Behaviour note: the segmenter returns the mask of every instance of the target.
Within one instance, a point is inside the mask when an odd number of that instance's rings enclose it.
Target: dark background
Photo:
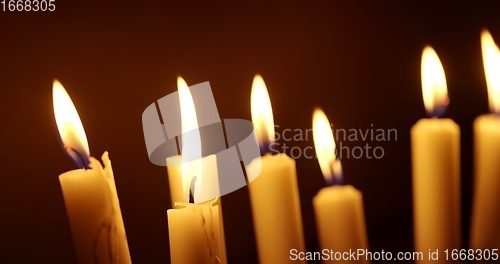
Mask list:
[[[425,117],[420,84],[420,56],[424,45],[431,44],[440,56],[446,72],[451,104],[446,114],[461,126],[463,222],[464,247],[467,247],[472,185],[472,123],[475,117],[488,111],[487,98],[480,48],[480,30],[487,27],[500,42],[500,6],[493,1],[454,1],[437,3],[418,1],[302,1],[298,3],[234,3],[211,1],[204,3],[176,3],[135,1],[56,1],[56,12],[0,12],[0,114],[1,118],[0,221],[0,263],[75,263],[76,259],[62,195],[57,175],[76,168],[60,147],[52,110],[51,88],[53,79],[58,78],[71,96],[79,112],[87,134],[92,154],[98,157],[106,150],[110,151],[133,263],[169,263],[166,211],[170,206],[166,168],[152,165],[148,160],[142,132],[141,113],[150,103],[176,90],[176,75],[182,75],[190,85],[209,80],[222,118],[250,118],[250,90],[254,74],[261,73],[266,81],[273,105],[275,121],[282,128],[310,128],[313,107],[321,106],[336,128],[369,128],[398,129],[397,141],[372,143],[385,149],[383,159],[343,159],[345,182],[363,191],[370,247],[372,251],[409,251],[413,250],[410,149],[409,129],[420,118]],[[247,188],[223,197],[227,249],[230,263],[257,263],[257,258]],[[318,246],[311,199],[325,185],[316,159],[298,158],[297,169],[307,250],[316,250]],[[291,143],[304,149],[314,143],[310,140]],[[350,147],[363,146],[367,142],[343,142]]]

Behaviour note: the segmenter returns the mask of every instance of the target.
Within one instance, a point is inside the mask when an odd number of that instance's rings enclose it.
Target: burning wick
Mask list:
[[[266,143],[259,146],[260,151],[261,155],[262,156],[263,156],[269,153],[274,154],[273,152],[273,148],[271,146],[277,143],[267,143],[266,141]]]
[[[328,178],[330,179],[325,180],[328,186],[340,185],[343,184],[343,175],[341,163],[339,159],[335,159],[331,161],[329,165],[332,177]]]
[[[68,146],[65,146],[64,148],[67,152],[68,154],[74,161],[77,165],[78,166],[85,169],[89,169],[89,160],[85,156],[81,154],[73,148]]]
[[[194,176],[191,181],[190,185],[189,194],[189,203],[194,203],[194,193],[195,183],[197,179],[197,178],[198,177]]]
[[[438,118],[444,116],[445,113],[449,105],[449,99],[448,97],[444,99],[442,104],[436,104],[435,109],[429,112],[428,111],[428,116],[429,116],[433,118]]]

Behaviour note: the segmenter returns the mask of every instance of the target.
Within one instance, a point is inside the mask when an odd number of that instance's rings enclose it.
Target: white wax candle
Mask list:
[[[442,252],[447,249],[461,249],[461,243],[460,167],[459,147],[460,135],[459,126],[450,119],[420,119],[411,129],[412,164],[413,172],[413,196],[414,228],[415,250],[421,252],[440,250]],[[444,258],[440,258],[442,262]]]
[[[491,249],[500,248],[500,117],[492,115],[483,115],[477,118],[474,123],[474,147],[475,181],[473,211],[471,234],[471,247],[475,249]]]
[[[335,184],[342,182],[342,169],[340,160],[336,159],[335,150],[335,143],[329,120],[321,109],[315,109],[313,116],[313,135],[316,154],[324,177],[326,182],[333,185],[328,187],[322,188],[313,199],[313,205],[316,219],[320,248],[328,253],[332,251],[344,254],[368,250],[368,246],[362,196],[361,192],[357,190],[351,185],[343,186]],[[366,255],[360,257],[358,261],[343,259],[346,261],[360,263],[369,263],[369,259]],[[330,259],[323,259],[324,262],[334,262],[340,260]]]
[[[217,160],[215,154],[202,158],[201,140],[198,128],[195,106],[189,88],[183,79],[178,77],[178,89],[181,111],[182,133],[182,157],[174,157],[166,160],[170,172],[169,177],[172,201],[183,199],[183,203],[175,203],[175,208],[167,211],[168,218],[171,259],[172,264],[197,263],[227,263],[222,213],[219,197],[220,191],[218,175]],[[195,204],[188,203],[190,190],[193,198]],[[181,165],[177,168],[169,166]]]
[[[127,241],[123,222],[110,161],[107,152],[103,154],[102,160],[105,166],[103,168],[98,161],[93,158],[90,159],[90,169],[86,170],[82,169],[67,172],[59,176],[61,186],[72,233],[73,239],[78,261],[78,263],[131,263]]]
[[[479,116],[474,123],[474,191],[473,210],[471,228],[471,248],[478,249],[487,249],[491,250],[500,248],[500,138],[500,118],[497,113],[500,113],[500,83],[498,78],[500,67],[500,52],[491,35],[486,29],[481,33],[481,42],[484,68],[485,72],[488,90],[489,104],[492,114]]]
[[[271,155],[269,154],[262,157],[260,161],[255,160],[248,165],[247,170],[251,171],[256,167],[261,167],[255,164],[261,162],[262,170],[259,176],[248,184],[251,203],[253,219],[259,259],[259,263],[264,264],[268,264],[290,263],[290,250],[295,249],[299,252],[304,252],[305,248],[300,207],[300,202],[296,176],[295,161],[285,154]],[[295,261],[298,263],[305,263],[305,261]]]
[[[225,246],[222,239],[224,235],[220,229],[222,217],[219,208],[219,197],[211,201],[202,204],[176,203],[176,209],[167,210],[169,228],[170,255],[172,264],[197,263],[208,263],[212,264],[227,263],[225,256]]]
[[[335,252],[357,252],[358,249],[367,250],[368,246],[362,196],[362,193],[350,185],[342,186],[337,185],[324,188],[320,190],[313,200],[314,212],[315,212],[318,235],[321,249],[333,250]],[[361,257],[357,263],[369,263],[366,257]]]
[[[80,118],[72,101],[65,89],[58,81],[54,81],[53,90],[53,101],[54,113],[58,130],[65,149],[75,162],[82,167],[88,167],[91,169],[83,169],[67,172],[59,176],[76,252],[79,263],[101,263],[105,264],[120,263],[131,263],[127,241],[110,160],[106,151],[103,155],[102,160],[104,167],[95,159],[91,157],[87,140]]]
[[[423,252],[426,257],[417,263],[449,263],[451,258],[447,261],[443,254],[444,250],[461,249],[461,241],[460,156],[460,130],[457,124],[450,119],[429,118],[419,120],[411,129],[411,135],[413,194],[414,232],[415,251]],[[444,70],[436,53],[431,47],[426,47],[423,52],[422,59],[422,88],[425,107],[432,116],[436,117],[443,113],[448,103],[446,80]],[[438,250],[440,255],[439,260],[431,260],[425,255],[429,250],[433,252]]]
[[[266,264],[290,263],[292,250],[304,253],[305,247],[296,172],[295,161],[284,154],[272,155],[268,154],[252,161],[246,168],[248,175],[259,175],[255,178],[249,178],[249,191],[256,239],[259,258],[259,263]],[[251,106],[252,118],[259,144],[264,148],[274,142],[274,123],[270,99],[264,82],[261,76],[257,75],[253,82],[251,96]],[[304,263],[304,261],[298,261],[298,263]]]
[[[203,211],[196,208],[195,204],[190,204],[186,201],[182,186],[182,172],[181,168],[182,158],[181,155],[167,158],[167,165],[171,197],[172,201],[172,208],[180,208],[189,207],[191,214],[196,211]],[[222,213],[222,204],[220,199],[217,199],[217,203],[212,206],[213,213],[212,213],[214,225],[214,234],[216,235],[217,247],[218,253],[217,253],[220,263],[227,263],[226,253],[224,227]],[[217,176],[217,163],[215,155],[211,155],[202,159],[203,169],[205,172],[205,177],[212,177]],[[199,186],[202,190],[213,189],[217,192],[219,188],[218,186],[218,179],[210,179],[206,181],[204,186]],[[189,213],[175,212],[171,212],[176,216],[171,216],[175,219],[184,219],[185,216],[181,216]],[[204,195],[199,192],[198,196],[210,197],[214,192],[209,192]],[[172,223],[169,222],[169,226],[177,226],[178,220],[172,220]],[[182,248],[182,246],[177,244],[176,249]],[[188,226],[194,224],[187,222]],[[176,259],[182,257],[177,256]],[[182,250],[178,252],[183,252]]]

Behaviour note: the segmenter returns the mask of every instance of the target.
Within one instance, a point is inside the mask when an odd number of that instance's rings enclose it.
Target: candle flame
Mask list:
[[[430,116],[437,117],[441,116],[444,112],[449,103],[445,73],[439,57],[432,47],[428,46],[424,48],[422,55],[421,68],[422,93],[425,107]]]
[[[273,143],[275,139],[274,130],[274,122],[272,108],[270,98],[265,83],[263,79],[260,75],[256,75],[253,81],[251,95],[251,107],[252,121],[255,128],[256,133],[258,142],[260,146],[264,149],[268,147]]]
[[[182,178],[185,201],[189,201],[190,189],[192,194],[194,197],[194,190],[195,186],[198,186],[197,181],[201,180],[202,164],[202,157],[201,138],[198,125],[195,106],[189,87],[182,77],[178,77],[177,82],[180,106],[181,118],[182,142]]]
[[[60,82],[54,79],[53,86],[53,106],[56,123],[63,146],[67,153],[80,168],[88,168],[90,154],[88,142],[83,126],[77,111],[69,95]]]
[[[318,161],[325,180],[329,184],[333,184],[342,181],[342,170],[340,160],[336,158],[336,146],[329,120],[322,110],[318,108],[313,112],[313,136],[314,144]]]
[[[488,91],[489,105],[491,112],[499,114],[500,112],[500,51],[498,47],[495,43],[489,31],[484,29],[481,35],[481,40],[482,54],[485,73]]]

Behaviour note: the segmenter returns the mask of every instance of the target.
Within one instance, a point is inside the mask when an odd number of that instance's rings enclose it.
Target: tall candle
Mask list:
[[[80,167],[87,168],[66,172],[59,176],[76,252],[78,263],[131,263],[127,241],[112,170],[111,162],[106,151],[102,157],[103,166],[95,159],[91,157],[84,129],[74,105],[66,91],[59,82],[55,80],[53,88],[53,103],[56,122],[64,147],[67,152]]]
[[[444,250],[461,249],[461,221],[460,198],[460,159],[459,155],[460,143],[460,130],[457,124],[450,119],[442,119],[436,118],[443,114],[448,103],[446,80],[444,70],[437,54],[431,47],[426,47],[423,52],[422,59],[422,88],[425,107],[432,118],[420,119],[411,129],[412,168],[413,176],[413,202],[415,251],[427,253],[431,251],[439,250],[440,256],[439,261],[433,261],[425,258],[418,263],[445,263]]]
[[[249,191],[259,259],[260,264],[268,264],[290,263],[291,251],[305,252],[299,195],[298,191],[295,161],[285,154],[272,155],[268,153],[259,160],[254,160],[246,167],[250,175],[256,175],[251,172],[261,170],[260,175],[254,179],[249,179]],[[251,104],[252,120],[256,129],[259,144],[265,149],[274,142],[274,124],[270,100],[264,81],[260,76],[255,76],[251,96]],[[305,261],[298,261],[298,263],[305,263]]]
[[[226,259],[221,259],[221,244],[217,243],[220,238],[220,230],[217,230],[219,217],[218,207],[219,197],[212,201],[201,204],[183,203],[177,203],[175,209],[171,209],[167,211],[169,227],[169,239],[170,245],[171,263],[208,263],[212,264],[221,263],[227,263]]]
[[[478,117],[474,123],[474,177],[475,175],[473,210],[471,232],[471,248],[478,249],[500,249],[500,118],[498,115],[500,112],[500,53],[498,48],[489,32],[484,30],[481,37],[483,60],[487,83],[490,107],[492,114],[486,114]]]
[[[320,249],[323,250],[345,253],[354,252],[366,252],[368,245],[363,205],[362,193],[350,185],[340,185],[342,178],[342,171],[340,160],[336,159],[335,152],[335,143],[332,131],[328,119],[322,110],[318,109],[314,111],[313,120],[313,136],[316,152],[321,169],[326,181],[330,186],[321,189],[313,199],[313,205],[316,218],[317,228],[320,245]],[[353,263],[370,263],[369,258],[365,255],[360,255],[359,259],[349,261]],[[338,261],[338,260],[326,258],[322,260],[326,263]]]
[[[169,228],[169,236],[172,264],[197,263],[227,263],[222,215],[219,198],[212,199],[220,192],[219,187],[216,156],[212,155],[202,158],[201,141],[196,114],[195,106],[189,88],[183,79],[178,77],[178,89],[181,111],[182,133],[182,160],[180,171],[182,184],[176,183],[175,188],[181,188],[182,196],[177,197],[184,202],[176,202],[174,208],[167,211]],[[191,199],[193,203],[188,203]]]

